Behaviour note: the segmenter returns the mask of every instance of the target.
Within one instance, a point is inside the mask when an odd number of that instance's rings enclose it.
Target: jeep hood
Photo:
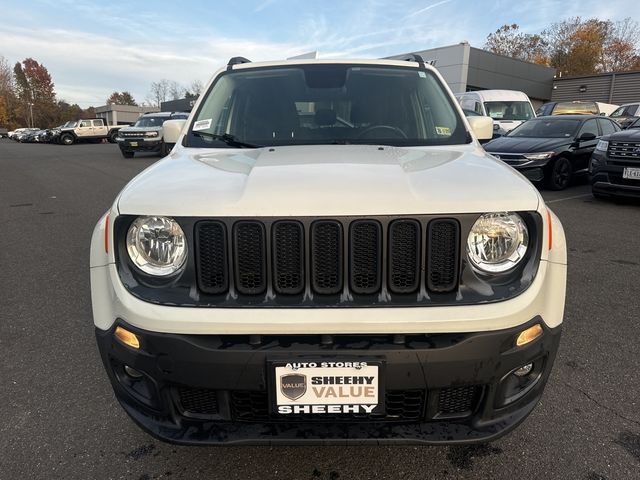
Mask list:
[[[195,149],[178,147],[172,154],[135,177],[122,191],[118,201],[120,214],[149,214],[173,216],[325,216],[352,215],[437,214],[515,210],[537,210],[540,195],[527,180],[504,163],[487,156],[482,149],[472,145],[452,147],[381,147],[369,145],[316,145],[247,149]]]

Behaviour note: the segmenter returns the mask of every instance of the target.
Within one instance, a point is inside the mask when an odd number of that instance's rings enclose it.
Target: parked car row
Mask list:
[[[83,142],[99,142],[105,139],[111,143],[118,143],[122,155],[126,158],[132,158],[136,152],[144,151],[158,153],[162,156],[166,156],[174,146],[165,142],[162,127],[166,120],[188,119],[188,112],[155,112],[142,115],[133,126],[107,125],[103,119],[85,119],[70,121],[63,125],[50,129],[28,128],[20,128],[7,133],[8,137],[22,143],[55,143],[63,145],[70,145]]]

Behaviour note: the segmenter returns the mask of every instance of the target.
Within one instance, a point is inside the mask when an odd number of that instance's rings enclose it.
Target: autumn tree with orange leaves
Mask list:
[[[580,75],[614,71],[627,71],[640,69],[640,27],[637,21],[630,18],[615,22],[595,18],[585,19],[574,17],[555,23],[540,33],[532,34],[521,32],[518,24],[504,25],[487,37],[485,49],[500,54],[556,68],[563,75]]]

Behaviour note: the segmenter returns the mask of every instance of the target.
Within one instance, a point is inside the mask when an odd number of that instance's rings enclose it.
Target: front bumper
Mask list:
[[[118,145],[121,150],[131,152],[141,151],[150,152],[159,152],[161,148],[162,140],[157,138],[151,139],[138,138],[130,139],[126,139],[118,138]]]
[[[498,331],[425,335],[335,335],[330,337],[318,335],[205,335],[158,333],[138,329],[119,320],[108,330],[95,329],[98,346],[117,398],[133,420],[149,433],[165,441],[183,444],[335,444],[391,443],[400,444],[473,443],[493,440],[516,427],[532,411],[539,399],[551,370],[560,339],[560,327],[548,328],[541,317],[537,316],[522,325]],[[283,419],[268,411],[270,385],[267,365],[270,360],[298,360],[303,358],[358,359],[373,357],[385,363],[384,388],[387,393],[386,414],[372,418],[315,417],[303,416]],[[530,362],[534,364],[532,383],[514,397],[511,387],[505,392],[515,369]],[[118,324],[137,334],[141,340],[140,351],[122,345],[112,334]],[[520,332],[537,322],[543,327],[544,335],[527,345],[515,348],[515,339]],[[125,373],[124,365],[135,368],[143,377],[136,379]],[[503,405],[504,396],[511,396],[511,403]]]

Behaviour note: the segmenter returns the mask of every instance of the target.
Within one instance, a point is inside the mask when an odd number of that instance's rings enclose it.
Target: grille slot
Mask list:
[[[379,291],[381,284],[381,267],[382,259],[381,248],[382,244],[381,237],[381,227],[378,222],[367,220],[357,220],[352,223],[350,229],[350,285],[353,292],[359,294],[371,294]]]
[[[311,254],[312,286],[314,291],[320,294],[335,294],[341,292],[343,285],[343,237],[341,224],[331,220],[327,221],[323,220],[314,222],[311,227]]]
[[[410,293],[415,291],[419,287],[420,277],[420,224],[414,220],[398,220],[391,223],[389,227],[389,287],[392,292],[397,293]]]
[[[266,391],[232,391],[230,396],[233,419],[241,421],[264,422],[337,422],[341,420],[352,421],[356,420],[365,421],[397,422],[406,421],[419,421],[424,417],[425,390],[399,390],[395,391],[387,391],[385,395],[385,414],[325,414],[321,415],[299,414],[280,415],[269,413],[268,395]]]
[[[185,387],[181,387],[177,389],[180,407],[184,414],[194,416],[206,416],[217,415],[219,411],[218,406],[218,399],[216,390],[202,389]]]
[[[235,268],[235,274],[236,288],[241,294],[254,295],[262,293],[266,290],[266,258],[265,229],[262,223],[255,221],[239,221],[234,226]]]
[[[218,294],[226,292],[229,286],[228,272],[227,243],[226,230],[225,225],[221,222],[200,222],[196,225],[197,251],[196,259],[197,269],[197,279],[200,290],[212,294]]]
[[[459,242],[460,232],[458,221],[451,219],[439,219],[429,222],[427,230],[427,268],[426,277],[427,287],[430,291],[437,292],[449,292],[453,290],[457,287],[458,278],[459,250]]]
[[[304,233],[302,224],[298,222],[288,221],[279,221],[274,224],[272,228],[273,241],[273,267],[274,287],[276,292],[284,294],[298,294],[302,292],[304,288]]]
[[[466,416],[472,413],[483,389],[479,386],[467,386],[451,387],[440,390],[438,401],[438,415],[443,416]]]

